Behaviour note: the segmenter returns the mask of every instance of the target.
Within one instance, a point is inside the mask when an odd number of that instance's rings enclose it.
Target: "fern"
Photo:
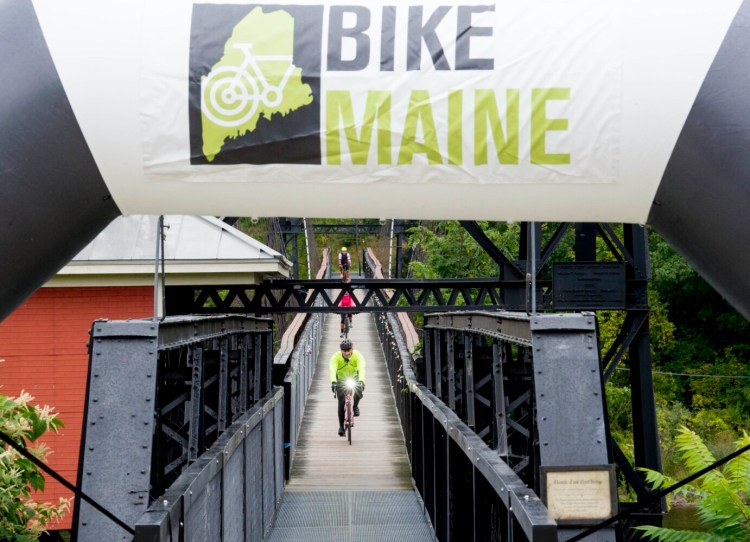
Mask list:
[[[677,448],[681,453],[683,464],[692,472],[697,472],[707,467],[716,461],[716,460],[703,441],[698,435],[683,425],[678,431],[678,435],[675,438]],[[705,476],[708,478],[716,477],[717,471],[713,471]]]
[[[651,526],[637,527],[644,533],[648,540],[656,540],[662,542],[692,542],[696,541],[715,542],[727,542],[724,538],[705,532],[679,531],[660,527]]]
[[[742,454],[728,463],[726,467],[727,475],[734,487],[738,488],[744,495],[750,496],[750,454]],[[750,436],[743,430],[743,436],[735,442],[737,449],[750,445]]]
[[[697,541],[720,542],[750,542],[750,508],[747,503],[750,485],[750,453],[744,453],[728,462],[723,470],[715,469],[696,480],[694,490],[703,497],[697,503],[698,517],[702,524],[707,528],[707,532],[693,532],[650,526],[637,527],[648,539],[663,542],[684,542]],[[675,439],[684,464],[690,471],[697,472],[711,465],[716,460],[701,438],[683,425]],[[658,472],[642,469],[646,474],[646,481],[656,490],[672,485],[672,480]],[[743,431],[743,437],[736,442],[737,450],[750,444],[750,437]]]
[[[645,474],[646,481],[651,485],[652,489],[656,490],[673,485],[678,482],[677,481],[666,475],[662,473],[648,469],[644,468],[637,469],[641,471]]]

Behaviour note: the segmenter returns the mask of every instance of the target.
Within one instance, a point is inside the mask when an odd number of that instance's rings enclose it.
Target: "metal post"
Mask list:
[[[352,254],[359,255],[359,249],[358,228],[358,224],[355,218],[354,223],[355,246],[355,250]],[[358,269],[360,276],[362,272],[362,261],[361,259],[359,263],[358,261]],[[352,264],[354,263],[353,261]]]
[[[266,375],[266,380],[265,378],[266,385],[262,395],[269,393],[272,389],[272,378],[273,356],[273,349],[272,334],[270,333],[263,333],[263,337],[265,340],[265,347],[264,351]]]
[[[249,407],[249,395],[248,391],[249,385],[249,377],[248,373],[249,369],[248,358],[250,341],[248,335],[243,334],[240,340],[239,348],[240,348],[239,356],[240,384],[240,409],[243,414]]]
[[[204,404],[205,396],[204,392],[203,363],[203,348],[194,345],[191,349],[192,364],[193,362],[192,373],[190,407],[190,420],[188,454],[188,463],[196,460],[203,452],[205,448],[204,419]]]
[[[504,389],[503,361],[505,357],[505,346],[494,339],[492,347],[492,383],[494,414],[494,423],[492,424],[494,435],[493,442],[499,455],[503,456],[507,456],[508,452],[507,431],[506,401]]]
[[[402,260],[403,256],[402,251],[403,233],[397,233],[396,236],[396,278],[402,278]]]
[[[392,256],[393,244],[394,226],[395,220],[391,220],[390,223],[389,244],[388,269],[388,279],[392,278]]]
[[[531,263],[531,314],[536,314],[536,264],[537,260],[536,231],[536,222],[530,222],[530,230],[531,249],[530,253]]]
[[[474,386],[473,355],[473,335],[468,333],[464,333],[464,362],[465,366],[464,373],[464,398],[466,417],[466,422],[473,430],[476,426],[474,396],[475,391]]]
[[[303,218],[303,227],[305,234],[305,243],[307,259],[307,275],[308,280],[313,278],[312,273],[311,263],[310,248],[310,242],[308,233],[306,225],[306,220],[307,219]]]
[[[445,333],[446,341],[447,373],[446,377],[447,383],[447,395],[449,408],[455,411],[456,404],[455,395],[455,355],[454,332],[450,330]]]
[[[575,223],[575,261],[583,262],[586,261],[591,262],[596,261],[596,223]]]
[[[218,431],[222,432],[232,423],[228,421],[229,401],[229,367],[228,338],[224,336],[219,339],[219,380],[218,403]]]
[[[434,333],[435,343],[433,363],[434,377],[434,381],[433,392],[437,398],[442,398],[442,366],[443,362],[442,355],[442,346],[444,335],[442,331],[435,328]]]
[[[426,328],[424,332],[424,384],[429,390],[435,392],[432,384],[433,376],[433,344],[433,329]]]
[[[164,216],[160,215],[157,220],[156,237],[155,259],[154,260],[155,265],[154,270],[154,284],[153,301],[154,305],[153,320],[155,322],[159,320],[159,311],[158,307],[159,303],[159,264],[163,257],[163,252],[162,233]]]
[[[293,269],[293,273],[294,279],[299,279],[299,273],[298,240],[298,236],[295,232],[292,236],[292,253]]]
[[[261,336],[257,334],[253,336],[254,349],[253,370],[253,404],[256,404],[262,396],[261,391],[261,372],[262,368],[261,361],[262,353]]]
[[[636,466],[661,471],[661,462],[651,368],[650,339],[648,316],[646,311],[646,320],[639,330],[629,349],[630,368],[634,429],[634,447]],[[630,271],[634,280],[633,291],[628,292],[629,296],[637,302],[647,303],[647,282],[649,275],[648,245],[645,229],[641,226],[626,223],[624,227],[625,247],[633,256],[634,268]]]

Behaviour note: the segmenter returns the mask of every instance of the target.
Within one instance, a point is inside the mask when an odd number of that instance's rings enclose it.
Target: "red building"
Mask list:
[[[0,393],[16,397],[23,389],[35,397],[33,403],[53,406],[66,426],[59,433],[44,438],[53,451],[48,464],[72,484],[76,482],[88,363],[88,339],[93,320],[103,318],[114,319],[154,317],[154,269],[158,216],[120,216],[52,279],[29,298],[0,325],[0,371]],[[254,284],[265,278],[288,278],[291,265],[282,255],[213,217],[185,216],[165,216],[165,285]],[[71,497],[72,493],[48,476],[45,494],[39,500],[57,501],[58,497]],[[69,530],[72,516],[71,512],[57,528]]]

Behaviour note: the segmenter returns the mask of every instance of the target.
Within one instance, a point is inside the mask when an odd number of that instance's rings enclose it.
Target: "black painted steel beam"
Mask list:
[[[505,280],[494,278],[474,279],[358,279],[346,284],[334,279],[314,280],[284,280],[266,281],[258,284],[167,286],[167,314],[171,316],[179,314],[248,314],[265,315],[275,313],[324,313],[332,311],[343,313],[380,312],[428,312],[494,310],[525,311],[526,282],[522,280]],[[537,311],[560,310],[555,305],[557,298],[550,295],[552,283],[548,281],[537,281]],[[580,299],[576,298],[562,308],[568,310],[594,310],[601,297],[595,287],[590,287]],[[623,310],[643,310],[643,295],[626,295],[624,290],[619,296],[621,301],[616,308]],[[355,307],[347,308],[337,307],[344,291],[354,295]],[[627,280],[634,283],[628,290],[635,292],[644,281],[636,276]],[[585,272],[593,273],[601,266],[614,265],[591,263]],[[569,287],[574,288],[579,284],[573,281]],[[613,296],[611,287],[606,293]],[[560,295],[564,299],[571,297]]]
[[[192,314],[251,314],[332,312],[348,313],[397,311],[404,312],[432,312],[450,310],[471,310],[518,309],[502,303],[499,290],[524,288],[524,282],[516,283],[491,279],[446,279],[430,280],[408,279],[361,279],[345,284],[337,280],[298,280],[268,281],[257,285],[189,286],[179,286],[167,287],[167,298],[180,299],[179,309]],[[352,293],[356,306],[349,308],[337,307],[344,292]]]
[[[449,330],[454,330],[479,334],[520,345],[531,346],[530,316],[506,313],[478,313],[474,312],[470,314],[445,313],[432,315],[425,323],[425,328]]]

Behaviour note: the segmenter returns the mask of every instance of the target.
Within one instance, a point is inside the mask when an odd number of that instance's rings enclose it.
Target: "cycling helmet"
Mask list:
[[[341,252],[347,252],[347,247],[342,247],[341,250]]]
[[[344,339],[340,344],[340,348],[342,351],[346,351],[352,349],[353,345],[352,346],[352,341],[348,339]]]

